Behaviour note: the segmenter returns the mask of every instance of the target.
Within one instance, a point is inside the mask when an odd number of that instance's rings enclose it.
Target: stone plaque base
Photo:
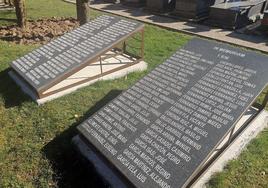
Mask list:
[[[61,82],[55,85],[44,92],[43,93],[43,97],[39,97],[34,90],[29,87],[27,83],[13,71],[10,71],[9,74],[17,84],[21,87],[23,91],[27,94],[35,101],[39,104],[39,105],[63,96],[75,91],[81,88],[92,84],[100,80],[107,80],[119,78],[124,76],[131,72],[140,71],[146,70],[148,64],[143,61],[141,61],[132,65],[131,64],[137,60],[129,56],[124,54],[122,55],[118,55],[114,57],[109,58],[102,61],[102,71],[100,67],[100,62],[96,62],[87,66],[81,70],[70,76]],[[110,72],[112,73],[101,76],[101,72]],[[132,66],[125,66],[129,64]]]
[[[121,3],[124,5],[135,7],[143,7],[145,4],[145,0],[120,0],[120,4]]]
[[[223,170],[228,161],[232,160],[238,157],[239,155],[251,140],[256,137],[256,136],[268,126],[268,112],[264,110],[258,114],[258,115],[252,122],[243,132],[229,147],[215,162],[196,182],[192,187],[194,188],[198,188],[205,187],[206,184],[214,174]],[[256,109],[252,108],[242,117],[242,118],[240,122],[239,121],[240,124],[254,114],[257,113]]]
[[[175,2],[176,4],[175,0],[147,0],[146,3],[146,8],[151,11],[163,12],[166,11],[173,11],[175,8]]]
[[[262,26],[266,26],[267,28],[268,24],[268,10],[265,10],[264,13],[263,17],[262,22],[261,21]]]
[[[215,161],[210,161],[214,154],[213,152],[204,165],[204,166],[208,163],[212,162],[208,169],[204,169],[204,173],[200,176],[194,178],[195,182],[191,185],[195,188],[200,187],[204,187],[206,183],[211,177],[215,172],[221,171],[227,162],[237,157],[250,141],[257,136],[257,134],[267,127],[268,114],[265,110],[259,113],[258,109],[251,107],[247,111],[237,123],[233,133],[234,135],[242,127],[244,126],[246,127],[241,133]],[[118,187],[123,188],[133,186],[119,173],[118,173],[112,165],[106,161],[84,137],[80,135],[76,135],[72,140],[72,142],[79,155],[84,163],[93,165],[97,173],[101,176],[104,181],[113,187]],[[218,147],[217,149],[220,150],[228,141],[230,135],[228,134]],[[253,119],[257,114],[257,116],[249,125],[245,126],[249,121]]]
[[[173,15],[176,15],[185,19],[188,19],[197,21],[203,18],[204,18],[208,17],[209,13],[209,7],[215,3],[215,4],[219,2],[220,1],[221,3],[221,0],[218,0],[214,2],[210,0],[204,0],[200,1],[192,0],[176,0],[176,7],[174,13],[173,11]]]
[[[232,2],[218,4],[210,7],[210,13],[208,23],[224,28],[233,29],[241,28],[247,25],[256,21],[260,15],[264,13],[263,12],[266,2],[265,0],[258,0],[254,1],[250,1]]]
[[[128,182],[124,181],[125,179],[121,177],[120,176],[116,171],[114,171],[113,167],[104,162],[104,161],[98,154],[89,144],[86,140],[84,140],[82,136],[77,135],[72,139],[72,143],[77,151],[78,151],[79,157],[85,165],[86,166],[91,166],[93,165],[95,169],[94,169],[101,177],[103,181],[115,188],[128,188],[131,186]]]

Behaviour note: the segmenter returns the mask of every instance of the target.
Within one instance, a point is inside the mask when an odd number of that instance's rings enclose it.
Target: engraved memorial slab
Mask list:
[[[77,127],[81,135],[99,156],[119,174],[136,187],[153,188],[186,187],[211,155],[213,151],[231,130],[268,83],[268,57],[257,53],[239,49],[225,44],[195,38],[131,87],[109,103]]]
[[[103,55],[111,50],[131,36],[139,32],[143,32],[144,25],[140,23],[116,17],[105,15],[103,15],[62,36],[35,50],[18,59],[14,60],[11,64],[11,67],[16,76],[23,80],[30,88],[32,90],[37,93],[38,97],[40,98],[45,95],[46,91],[60,82],[81,70],[90,64],[98,62]]]

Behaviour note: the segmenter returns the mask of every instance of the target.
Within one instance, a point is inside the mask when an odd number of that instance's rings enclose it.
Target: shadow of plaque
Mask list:
[[[48,159],[52,166],[54,174],[54,178],[59,188],[74,187],[78,188],[95,187],[109,187],[109,183],[104,181],[96,172],[93,165],[89,163],[86,164],[86,169],[84,164],[77,160],[80,160],[79,155],[70,144],[72,137],[78,134],[76,128],[81,122],[85,121],[86,117],[92,115],[116,97],[123,91],[119,90],[112,90],[106,95],[91,108],[85,113],[85,116],[78,120],[67,129],[59,134],[55,138],[45,145],[42,149],[43,156]]]

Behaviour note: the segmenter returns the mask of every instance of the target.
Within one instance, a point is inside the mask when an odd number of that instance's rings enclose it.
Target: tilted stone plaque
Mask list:
[[[45,91],[69,76],[89,65],[90,62],[96,62],[101,55],[125,40],[127,38],[134,33],[143,29],[144,25],[140,23],[116,17],[105,15],[103,15],[88,23],[60,37],[16,60],[11,63],[11,67],[19,77],[26,81],[27,85],[29,86],[41,96]]]
[[[239,49],[225,44],[195,38],[184,47],[180,49],[146,76],[101,109],[80,125],[78,127],[79,132],[91,143],[98,152],[102,156],[135,186],[146,188],[150,187],[154,188],[185,187],[224,137],[232,128],[268,83],[268,57],[257,53]]]

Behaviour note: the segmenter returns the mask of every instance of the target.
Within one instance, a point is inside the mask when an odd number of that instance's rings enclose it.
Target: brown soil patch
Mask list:
[[[59,36],[63,35],[65,33],[70,31],[79,26],[79,24],[76,19],[72,18],[52,18],[50,19],[42,19],[34,21],[28,21],[27,24],[27,28],[23,30],[15,25],[7,26],[0,26],[0,39],[3,40],[13,42],[19,44],[44,44],[48,42],[52,39]]]

